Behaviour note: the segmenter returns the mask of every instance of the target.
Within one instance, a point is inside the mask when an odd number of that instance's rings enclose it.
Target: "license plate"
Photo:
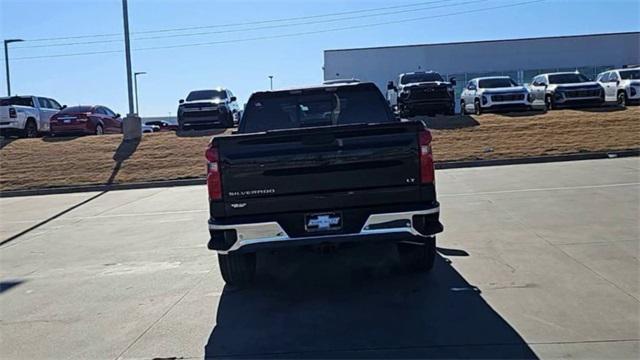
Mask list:
[[[342,217],[340,213],[324,213],[322,214],[312,214],[305,216],[305,229],[309,232],[339,230],[342,226]]]
[[[65,120],[63,120],[63,123],[67,124],[71,122],[71,120],[69,119]]]

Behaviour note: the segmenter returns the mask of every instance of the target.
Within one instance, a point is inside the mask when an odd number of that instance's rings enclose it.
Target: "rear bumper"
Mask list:
[[[403,212],[383,213],[370,214],[359,232],[295,237],[290,237],[277,222],[269,222],[234,224],[217,224],[214,219],[209,221],[210,238],[208,248],[222,254],[238,251],[243,252],[252,252],[259,249],[289,246],[298,246],[325,243],[369,241],[409,241],[416,237],[420,238],[434,235],[442,231],[443,227],[439,220],[439,205],[431,208]]]
[[[91,129],[88,125],[82,124],[83,125],[61,126],[51,126],[50,131],[52,135],[86,135],[95,133],[95,129]]]

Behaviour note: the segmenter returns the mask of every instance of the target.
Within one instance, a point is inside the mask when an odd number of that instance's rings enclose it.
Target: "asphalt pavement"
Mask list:
[[[438,239],[439,254],[432,274],[412,274],[402,271],[392,245],[376,244],[345,247],[331,254],[295,249],[259,254],[257,283],[245,289],[224,287],[214,253],[207,250],[207,198],[205,186],[129,190],[0,199],[0,359],[79,359],[240,357],[257,358],[406,358],[429,357],[516,358],[637,358],[640,351],[640,158],[626,158],[540,164],[442,170],[435,172],[445,231]]]

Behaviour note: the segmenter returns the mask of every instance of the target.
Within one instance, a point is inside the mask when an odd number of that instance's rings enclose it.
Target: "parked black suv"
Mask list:
[[[444,229],[439,221],[439,204],[436,199],[433,159],[430,146],[431,134],[420,121],[400,121],[391,111],[374,83],[353,83],[254,93],[250,98],[237,134],[214,137],[206,152],[208,167],[207,181],[210,209],[208,249],[217,250],[222,276],[228,284],[240,284],[250,281],[255,273],[257,251],[276,247],[381,240],[397,242],[401,258],[410,269],[429,270],[433,265],[435,253],[435,235]]]

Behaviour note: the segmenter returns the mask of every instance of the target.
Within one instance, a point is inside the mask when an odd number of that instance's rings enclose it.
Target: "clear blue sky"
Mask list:
[[[224,86],[233,90],[243,103],[253,91],[268,88],[268,75],[274,75],[274,88],[322,82],[323,50],[327,49],[425,43],[634,31],[640,30],[640,2],[636,0],[552,0],[515,7],[389,25],[266,40],[238,41],[240,39],[305,32],[365,24],[378,23],[513,4],[527,0],[491,0],[462,4],[472,0],[443,0],[418,6],[295,21],[161,33],[139,33],[147,31],[318,15],[436,1],[405,0],[401,1],[363,0],[213,1],[167,0],[129,0],[129,15],[133,49],[139,48],[225,41],[231,42],[213,45],[157,50],[134,51],[132,58],[134,71],[145,71],[149,74],[139,78],[140,110],[142,116],[175,114],[178,99],[183,98],[190,89]],[[104,104],[123,114],[127,112],[126,80],[124,53],[113,53],[55,58],[21,59],[16,58],[123,49],[122,35],[48,41],[28,41],[10,46],[12,93],[50,96],[65,104]],[[44,38],[121,33],[123,28],[121,0],[0,0],[0,38],[40,39]],[[364,15],[368,17],[297,26],[219,33],[211,32],[326,20]],[[18,47],[97,41],[110,40],[114,42],[36,48]],[[138,38],[191,33],[209,32],[203,35],[143,40]],[[4,70],[1,72],[1,95],[6,94]]]

